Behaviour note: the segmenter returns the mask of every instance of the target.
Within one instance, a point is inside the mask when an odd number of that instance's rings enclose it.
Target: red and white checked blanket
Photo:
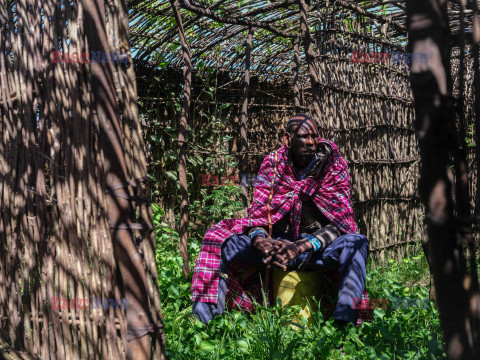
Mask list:
[[[319,139],[319,143],[327,143],[332,149],[331,154],[324,165],[320,173],[315,177],[297,181],[290,166],[288,158],[288,150],[284,144],[277,152],[277,173],[274,184],[274,192],[271,204],[271,219],[273,225],[291,210],[291,222],[295,240],[298,239],[302,207],[301,197],[306,195],[311,198],[326,217],[338,228],[348,234],[357,233],[353,210],[351,206],[349,176],[346,160],[342,158],[336,145],[324,139]],[[232,235],[242,233],[249,227],[268,226],[267,211],[267,203],[271,189],[271,182],[274,172],[274,151],[264,159],[259,171],[253,201],[248,210],[248,217],[241,219],[226,219],[215,225],[206,232],[196,264],[192,284],[192,301],[217,303],[221,249],[222,243]],[[244,309],[252,310],[253,298],[261,303],[261,288],[258,273],[240,282],[238,275],[247,267],[237,263],[229,267],[227,286],[227,300],[229,307],[237,305]]]

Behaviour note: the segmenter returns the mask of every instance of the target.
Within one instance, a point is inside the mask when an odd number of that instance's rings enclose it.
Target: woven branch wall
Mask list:
[[[333,69],[331,64],[339,64],[331,55],[322,65],[331,73],[335,72],[339,77],[336,82],[324,76],[323,108],[324,116],[320,121],[324,137],[331,139],[339,145],[342,153],[349,161],[350,173],[352,177],[352,200],[361,232],[369,236],[372,248],[387,250],[399,248],[399,256],[391,252],[394,258],[406,256],[405,247],[397,244],[412,241],[418,241],[423,229],[423,218],[420,204],[416,194],[418,163],[412,120],[413,110],[409,97],[408,79],[400,70],[382,69],[380,79],[377,71],[368,73],[369,64],[352,64],[350,60],[344,60],[342,69]],[[240,176],[239,166],[228,170],[225,158],[230,156],[239,163],[244,155],[240,151],[239,120],[243,93],[241,75],[232,84],[232,75],[219,73],[216,85],[218,89],[213,100],[194,92],[192,113],[191,130],[187,137],[190,159],[214,157],[217,165],[212,169],[204,168],[189,177],[190,202],[196,201],[202,192],[201,174],[218,175],[225,173]],[[273,83],[262,82],[252,73],[248,136],[247,174],[256,174],[265,155],[280,145],[285,123],[297,111],[293,105],[293,92],[290,79]],[[178,206],[174,180],[166,176],[167,171],[175,168],[164,157],[169,151],[176,155],[176,144],[170,141],[165,128],[177,129],[178,112],[175,108],[173,99],[168,100],[168,88],[143,90],[148,86],[139,78],[140,92],[144,105],[141,110],[145,117],[146,140],[150,142],[150,173],[156,176],[160,204],[167,209],[173,209]],[[195,133],[213,119],[206,116],[227,103],[233,103],[220,117],[227,120],[221,123],[221,134],[230,134],[234,138],[226,144],[215,143],[215,148],[199,150],[194,144]],[[168,84],[177,84],[181,82],[181,73],[170,69],[164,72],[170,76]],[[388,88],[389,77],[402,84],[406,90],[403,101],[401,89],[394,93],[395,84]],[[303,104],[311,103],[310,89],[305,87]],[[361,71],[367,80],[353,85]],[[314,113],[313,108],[301,107],[299,111]],[[198,90],[199,79],[194,77],[193,88]],[[382,85],[386,96],[378,92]],[[249,186],[250,201],[253,188]],[[398,93],[399,101],[392,98]],[[384,256],[385,251],[380,251],[380,257]],[[367,85],[370,79],[373,85]],[[176,80],[171,76],[176,73]],[[147,109],[154,109],[147,114]],[[164,75],[158,75],[165,80]]]
[[[386,38],[370,36],[367,29],[368,20],[353,17],[346,9],[331,9],[343,13],[345,18],[351,18],[350,22],[328,23],[328,13],[319,21],[323,26],[316,41],[318,57],[318,70],[321,93],[321,112],[320,123],[325,129],[325,136],[335,141],[348,161],[352,182],[352,199],[360,231],[369,237],[371,249],[390,249],[399,251],[399,257],[406,256],[410,247],[398,245],[418,241],[423,233],[423,213],[417,191],[419,160],[413,124],[414,112],[410,86],[408,63],[394,63],[392,53],[405,49],[388,42]],[[388,61],[376,63],[353,63],[352,51],[370,55],[361,57],[374,59],[373,54],[390,54]],[[385,252],[381,251],[377,254],[383,259]]]
[[[471,208],[474,209],[476,215],[478,216],[480,209],[474,207],[478,191],[477,182],[477,162],[475,158],[475,153],[477,150],[474,138],[474,135],[477,130],[475,127],[475,117],[474,103],[475,99],[474,82],[474,78],[473,55],[471,46],[465,46],[465,63],[463,68],[464,84],[464,89],[463,96],[460,96],[460,81],[461,77],[460,64],[460,49],[456,48],[452,49],[451,70],[454,90],[453,95],[453,100],[458,110],[456,128],[461,137],[460,123],[463,122],[465,129],[465,142],[467,157],[467,162],[469,173],[469,191],[471,202]],[[460,120],[459,111],[462,111],[463,115]],[[464,100],[462,104],[458,101]],[[464,107],[459,108],[459,104]]]
[[[387,53],[406,50],[382,38],[372,36],[367,30],[370,20],[355,16],[342,8],[333,7],[328,11],[316,12],[317,36],[314,40],[316,56],[315,60],[320,83],[321,113],[318,119],[324,137],[335,141],[348,161],[352,180],[352,199],[360,231],[368,236],[375,256],[382,260],[386,257],[402,258],[417,250],[418,246],[407,246],[412,243],[418,243],[423,234],[423,212],[417,192],[419,161],[413,123],[413,105],[408,74],[408,63],[352,63],[352,50],[367,53]],[[231,134],[234,138],[227,144],[215,144],[214,148],[199,151],[191,141],[189,156],[216,156],[217,166],[224,169],[226,154],[233,154],[236,161],[247,161],[248,174],[256,174],[265,155],[280,145],[285,122],[296,112],[306,112],[317,118],[313,105],[311,85],[306,64],[301,62],[299,77],[301,106],[295,109],[293,86],[294,67],[290,72],[252,72],[248,114],[248,153],[246,157],[240,153],[239,122],[243,92],[243,72],[237,68],[219,70],[207,85],[202,80],[204,71],[194,71],[192,115],[189,138],[192,142],[196,132],[212,120],[210,115],[227,103],[234,104],[218,116],[226,118],[221,125],[223,133]],[[164,187],[170,182],[165,176],[168,167],[159,163],[165,151],[175,151],[175,145],[168,142],[164,128],[177,128],[178,111],[172,104],[180,92],[177,84],[182,83],[180,72],[170,69],[160,71],[156,81],[161,79],[162,87],[152,83],[151,70],[143,70],[146,76],[139,78],[139,90],[145,99],[144,114],[154,106],[156,115],[145,115],[148,132],[164,139],[160,144],[151,144],[152,173],[161,178],[158,193],[165,208],[173,208],[177,205],[174,186]],[[212,174],[212,170],[205,169],[191,177],[189,184],[190,201],[197,199],[201,190],[200,173]],[[215,88],[214,98],[203,96],[199,91],[201,84]],[[352,20],[347,23],[338,20],[349,16]],[[235,171],[228,174],[240,175],[238,166]],[[338,16],[330,16],[334,11]]]
[[[0,2],[1,49],[0,74],[1,94],[0,123],[0,335],[11,347],[45,359],[125,359],[127,336],[126,303],[104,306],[104,301],[123,299],[122,281],[118,276],[114,239],[108,217],[106,176],[107,169],[107,122],[112,110],[121,119],[118,130],[125,159],[124,167],[127,179],[146,178],[145,152],[136,110],[135,74],[128,54],[128,20],[122,0],[92,3],[30,0]],[[81,62],[81,53],[90,53],[86,34],[89,27],[97,30],[107,14],[108,18],[104,26],[107,52],[119,55],[121,48],[127,64],[117,62],[108,64],[109,72],[93,72],[102,65]],[[148,300],[154,321],[161,323],[153,240],[151,233],[134,230],[134,235],[139,239],[138,250],[142,255],[147,273]],[[97,104],[102,100],[94,96],[93,81],[103,76],[114,84],[107,110]],[[128,193],[144,199],[149,193],[142,182],[123,184]],[[149,206],[137,202],[134,222],[152,221]],[[59,51],[78,61],[63,63],[53,62],[52,51]],[[157,346],[156,359],[162,358]],[[100,304],[92,304],[92,299],[99,299]],[[97,9],[101,15],[92,20]],[[100,30],[88,39],[99,36]]]

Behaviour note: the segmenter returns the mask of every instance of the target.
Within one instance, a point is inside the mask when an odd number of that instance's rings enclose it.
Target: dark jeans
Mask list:
[[[368,252],[368,241],[365,236],[357,234],[347,234],[339,237],[324,250],[317,251],[306,265],[303,271],[330,271],[339,268],[340,278],[338,297],[338,301],[333,314],[334,319],[356,323],[359,311],[358,309],[352,309],[352,299],[361,297],[365,288],[366,276],[366,263]],[[221,267],[220,271],[225,272],[227,263],[234,260],[249,264],[263,265],[264,256],[250,244],[250,238],[246,235],[233,235],[222,245]],[[225,307],[226,287],[226,281],[220,277],[218,300],[217,304],[198,302],[193,303],[193,314],[206,324],[215,316],[223,313]],[[288,268],[295,268],[307,258],[308,253],[304,253],[288,264]]]

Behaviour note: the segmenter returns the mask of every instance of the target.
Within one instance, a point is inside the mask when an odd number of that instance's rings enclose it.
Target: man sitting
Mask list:
[[[337,145],[321,138],[316,124],[308,115],[299,114],[288,120],[283,146],[266,157],[260,169],[252,203],[249,208],[247,218],[224,220],[207,231],[196,264],[192,285],[193,312],[202,322],[207,323],[216,315],[222,314],[226,304],[231,308],[238,306],[243,309],[252,310],[254,301],[262,302],[260,277],[265,273],[262,269],[272,265],[283,269],[339,271],[338,301],[332,316],[340,323],[357,322],[358,310],[352,307],[352,299],[361,297],[365,287],[368,244],[366,237],[358,234],[351,205],[349,177],[346,161],[341,157]],[[255,265],[256,272],[249,271]]]

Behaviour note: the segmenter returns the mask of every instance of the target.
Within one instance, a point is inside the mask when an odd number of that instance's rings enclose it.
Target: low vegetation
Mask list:
[[[207,327],[191,316],[190,279],[185,279],[182,270],[182,260],[178,251],[178,233],[163,222],[163,211],[154,205],[157,244],[156,253],[164,317],[168,356],[172,359],[303,359],[440,359],[445,357],[437,308],[433,302],[428,301],[428,268],[423,254],[398,262],[391,260],[384,266],[374,267],[370,261],[367,278],[367,289],[371,299],[412,299],[408,306],[395,306],[390,302],[386,309],[378,308],[374,310],[374,320],[359,327],[348,327],[342,330],[338,329],[331,319],[323,318],[321,311],[315,312],[313,324],[308,327],[294,321],[299,309],[295,307],[282,307],[280,303],[268,308],[258,305],[254,314],[228,310],[223,316],[216,317]],[[189,250],[192,268],[200,247],[201,239],[195,238],[190,241]],[[221,197],[224,193],[231,197],[232,193],[228,188],[217,193]],[[216,205],[212,210],[219,217],[223,216]],[[224,207],[225,211],[231,212],[232,208]]]

